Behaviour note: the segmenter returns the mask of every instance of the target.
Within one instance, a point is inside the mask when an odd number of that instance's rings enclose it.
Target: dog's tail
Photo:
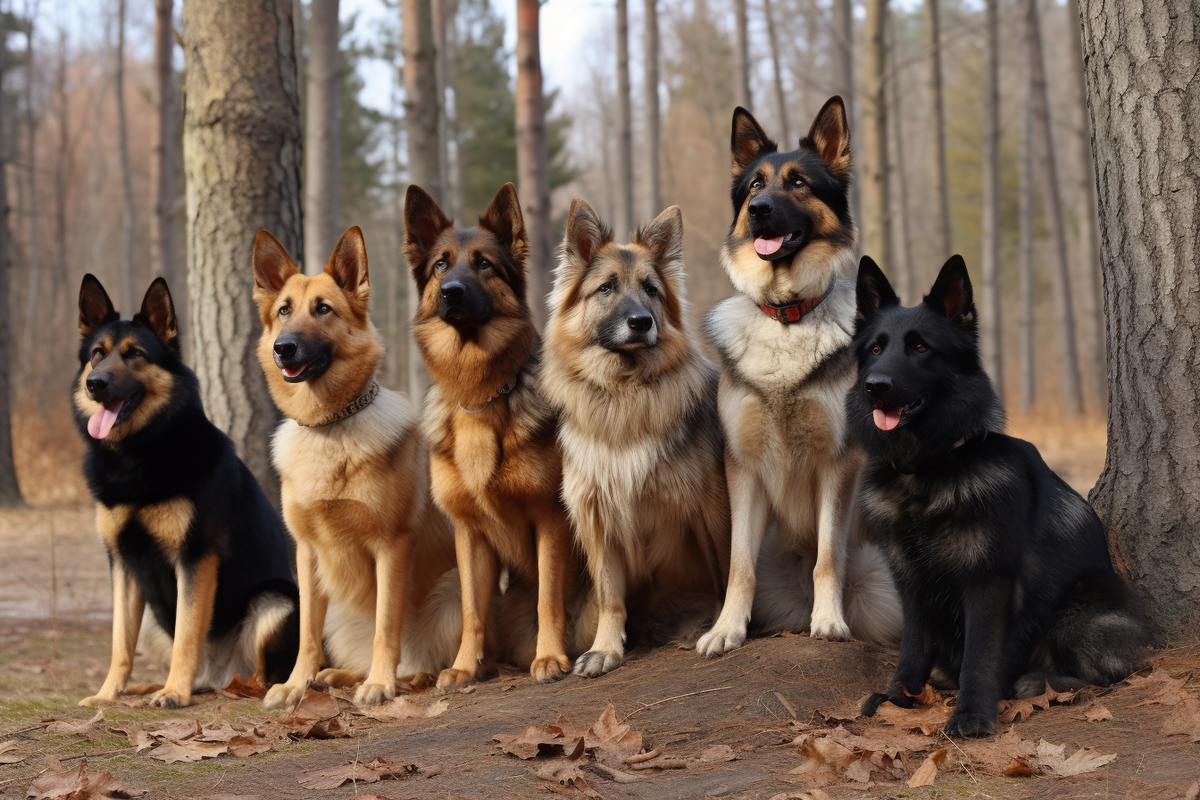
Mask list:
[[[758,632],[771,633],[783,630],[805,630],[809,628],[814,598],[813,575],[814,561],[810,556],[779,548],[776,530],[773,526],[768,532],[761,549],[756,572],[756,588],[751,620],[753,628]],[[876,644],[891,645],[898,643],[902,626],[901,603],[883,553],[874,544],[858,543],[852,547],[848,559],[843,593],[846,621],[854,638]]]

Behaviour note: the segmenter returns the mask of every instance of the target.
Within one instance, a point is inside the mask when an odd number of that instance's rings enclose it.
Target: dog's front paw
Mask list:
[[[726,630],[717,627],[702,636],[696,646],[697,652],[706,657],[716,657],[738,648],[744,644],[746,637],[744,628],[740,630]]]
[[[616,652],[588,651],[579,657],[576,661],[573,668],[573,674],[585,677],[597,677],[613,670],[623,662],[623,654]]]
[[[191,697],[190,691],[186,691],[175,689],[169,687],[166,687],[154,693],[149,700],[150,705],[161,708],[172,709],[182,708],[190,705]]]
[[[113,703],[117,701],[119,692],[108,690],[102,688],[97,694],[83,699],[79,701],[78,705],[82,707],[92,707],[100,705]]]
[[[850,629],[842,618],[832,618],[830,619],[813,619],[810,625],[810,638],[836,641],[848,641],[851,637]]]
[[[475,673],[462,670],[451,667],[444,670],[439,674],[437,681],[437,690],[444,692],[451,692],[458,691],[475,683],[476,679]]]
[[[864,716],[869,717],[873,716],[880,705],[886,702],[890,702],[895,705],[902,708],[909,709],[913,708],[916,703],[914,698],[902,692],[896,694],[882,693],[877,692],[869,696],[863,703],[861,708],[861,712]]]
[[[980,738],[994,735],[997,731],[997,723],[995,714],[968,712],[960,713],[956,711],[945,725],[944,730],[947,735],[962,738]]]
[[[396,687],[394,682],[368,682],[359,687],[355,694],[354,703],[359,706],[377,705],[392,700],[396,695]]]
[[[363,673],[350,670],[332,668],[328,668],[320,671],[317,675],[316,680],[334,688],[347,688],[364,681],[366,677]]]
[[[263,702],[266,709],[294,708],[300,702],[308,685],[306,680],[305,682],[276,684],[267,691]]]
[[[561,680],[571,673],[571,663],[565,654],[538,657],[533,661],[530,670],[531,676],[539,683],[548,683]]]

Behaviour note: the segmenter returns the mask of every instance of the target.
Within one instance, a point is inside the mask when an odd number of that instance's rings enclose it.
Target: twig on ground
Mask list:
[[[776,698],[778,699],[792,719],[796,719],[798,715],[797,709],[795,707],[781,692],[774,692]]]
[[[684,769],[688,765],[687,761],[680,759],[658,759],[658,760],[629,765],[632,770],[662,769]]]
[[[961,765],[968,776],[975,784],[979,785],[980,781],[968,765],[969,761],[969,757],[955,741],[943,730],[939,731],[945,739],[956,749],[961,756],[959,760]]]
[[[723,686],[721,687],[711,688],[682,694],[662,699],[648,704],[644,704],[627,715],[619,722],[623,722],[627,720],[635,714],[652,707],[676,700],[718,691],[728,690],[734,688],[731,686]]]
[[[614,769],[598,762],[594,762],[588,765],[588,766],[602,775],[618,783],[631,783],[643,781],[645,777],[628,773]]]
[[[105,751],[90,752],[60,756],[57,758],[61,762],[82,758],[95,758],[122,754],[130,752],[134,750],[133,746],[123,748]]]
[[[648,752],[637,754],[625,759],[624,763],[628,765],[644,762],[656,758],[662,754],[661,748],[656,748]]]

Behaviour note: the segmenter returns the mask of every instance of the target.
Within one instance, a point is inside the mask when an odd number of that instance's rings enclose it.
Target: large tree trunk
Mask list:
[[[446,34],[445,41],[446,57],[445,87],[442,94],[447,133],[446,137],[448,142],[453,144],[453,155],[447,157],[447,192],[446,207],[453,220],[462,219],[464,201],[463,190],[462,153],[463,136],[458,121],[457,101],[459,88],[458,57],[458,30],[455,20],[459,6],[452,0],[439,0],[447,6]],[[451,95],[457,100],[452,112],[445,98]]]
[[[252,250],[257,228],[272,230],[299,263],[303,263],[301,177],[302,149],[298,83],[291,0],[184,0],[182,21],[186,69],[183,151],[187,185],[187,251],[193,363],[209,418],[232,438],[240,454],[274,502],[278,503],[278,482],[270,462],[269,441],[278,417],[255,355],[261,326],[253,301]]]
[[[1200,58],[1200,19],[1188,0],[1141,4],[1084,0],[1081,4],[1088,99],[1099,198],[1100,252],[1104,273],[1110,375],[1107,460],[1105,468],[1090,498],[1109,531],[1117,565],[1127,571],[1145,601],[1159,635],[1192,635],[1200,618],[1200,521],[1200,372],[1195,367],[1200,309],[1200,247],[1196,211],[1200,204],[1200,86],[1193,75]]]
[[[1084,299],[1082,311],[1085,319],[1084,339],[1087,345],[1089,399],[1097,408],[1104,409],[1107,400],[1106,345],[1105,340],[1102,279],[1098,255],[1098,240],[1095,179],[1092,163],[1092,152],[1081,38],[1078,34],[1079,16],[1078,0],[1066,0],[1068,37],[1073,72],[1076,79],[1079,141],[1076,148],[1080,159],[1076,189],[1076,205],[1079,222],[1078,260]]]
[[[341,129],[339,0],[311,0],[311,15],[308,27],[308,55],[306,67],[305,127],[304,132],[305,261],[303,267],[308,274],[315,275],[321,271],[341,232],[338,228],[340,194],[340,133]]]
[[[437,129],[439,182],[443,189],[443,193],[440,202],[445,204],[441,208],[453,210],[450,198],[452,194],[449,171],[449,131],[447,113],[447,78],[448,74],[447,33],[448,22],[447,7],[449,0],[432,0],[432,16],[435,50],[435,75],[437,94]]]
[[[118,134],[118,151],[122,188],[123,210],[123,245],[125,297],[126,306],[131,312],[138,300],[139,278],[135,255],[135,214],[128,140],[128,128],[125,101],[125,36],[126,0],[118,0],[114,85]]]
[[[736,31],[735,38],[735,100],[736,104],[752,111],[752,105],[753,101],[751,89],[747,0],[734,0],[734,7]]]
[[[1032,84],[1030,80],[1023,107],[1020,151],[1019,220],[1019,306],[1020,312],[1019,357],[1020,405],[1022,413],[1028,414],[1034,405],[1036,393],[1036,380],[1034,314],[1035,291],[1034,280],[1034,182],[1035,141],[1033,133]]]
[[[646,132],[647,176],[648,181],[647,202],[649,206],[647,218],[654,218],[661,209],[661,163],[660,153],[661,123],[659,89],[659,32],[657,0],[645,0],[644,7],[645,20],[644,49],[644,105]]]
[[[0,507],[18,505],[21,501],[13,456],[12,421],[11,417],[12,395],[11,376],[15,374],[15,351],[12,340],[13,313],[10,288],[11,284],[10,244],[8,220],[7,164],[12,158],[7,134],[13,129],[8,120],[7,95],[0,91]],[[0,86],[4,81],[4,70],[9,58],[5,42],[0,42]]]
[[[936,252],[934,265],[939,265],[952,254],[953,245],[951,231],[949,194],[946,158],[944,97],[941,62],[940,33],[940,20],[938,0],[926,0],[924,5],[926,29],[930,51],[929,71],[929,89],[931,101],[931,124],[933,134],[930,138],[933,187],[935,192],[936,218],[934,241]],[[937,267],[928,275],[932,279]]]
[[[863,62],[864,70],[864,83],[863,114],[866,123],[861,129],[863,174],[862,195],[863,214],[861,247],[863,252],[870,255],[886,269],[892,269],[891,244],[891,224],[888,203],[889,193],[886,90],[887,68],[885,26],[888,0],[867,0],[864,30],[865,46]]]
[[[614,231],[620,241],[634,228],[634,209],[631,89],[629,69],[628,26],[628,0],[616,0],[617,116],[618,192],[614,222]]]
[[[773,76],[773,85],[776,103],[778,107],[781,141],[787,145],[786,150],[791,148],[791,137],[789,129],[789,118],[780,57],[777,31],[775,25],[771,0],[763,0],[764,19],[767,29]]]
[[[891,137],[895,149],[896,207],[899,213],[894,215],[898,228],[899,250],[892,269],[895,278],[896,290],[903,302],[910,302],[914,295],[914,285],[913,274],[915,269],[911,237],[910,206],[906,168],[907,162],[901,112],[902,104],[900,96],[900,62],[893,15],[888,11],[887,26],[889,38],[889,63],[891,74],[889,82],[889,120],[891,124]]]
[[[33,89],[34,83],[33,70],[26,68],[24,78],[24,89],[27,118],[26,159],[27,163],[29,247],[28,254],[29,276],[22,342],[22,349],[27,359],[36,360],[35,339],[35,320],[37,320],[42,269],[41,259],[38,190],[40,181],[37,169],[37,133],[40,111],[35,107]],[[34,61],[34,26],[31,20],[26,39],[27,43],[26,57],[30,65]]]
[[[158,95],[157,138],[155,145],[155,160],[157,169],[153,245],[155,252],[154,263],[156,271],[164,277],[171,289],[182,329],[190,330],[185,314],[187,310],[185,276],[178,260],[176,217],[179,189],[177,167],[179,124],[179,103],[173,57],[175,43],[173,26],[174,0],[155,0],[155,72]]]
[[[1061,363],[1061,384],[1064,414],[1073,418],[1082,413],[1082,401],[1079,364],[1076,345],[1073,299],[1063,211],[1052,125],[1050,120],[1048,91],[1040,29],[1040,14],[1037,0],[1025,0],[1026,34],[1030,70],[1033,114],[1041,159],[1041,172],[1046,221],[1053,247],[1052,276],[1056,325]]]
[[[983,102],[983,162],[982,197],[983,202],[981,275],[982,279],[981,341],[984,367],[992,379],[997,393],[1003,402],[1005,397],[1002,343],[1000,234],[1001,218],[1000,163],[999,0],[985,0],[985,88]]]
[[[549,291],[552,266],[549,170],[542,75],[540,59],[539,0],[517,0],[517,78],[515,99],[518,185],[530,246],[526,262],[529,305],[535,325],[540,329],[544,325],[546,314],[546,297]]]
[[[435,46],[431,0],[401,0],[402,18],[403,79],[405,88],[404,113],[407,144],[407,167],[409,182],[426,190],[439,203],[444,202],[438,138],[438,102]],[[428,377],[414,339],[410,335],[408,350],[408,393],[415,403],[421,403],[428,383]],[[420,300],[415,291],[408,287],[407,295],[409,320],[416,316]]]

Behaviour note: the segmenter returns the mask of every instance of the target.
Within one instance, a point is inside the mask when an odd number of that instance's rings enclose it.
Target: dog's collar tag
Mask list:
[[[376,397],[380,389],[380,384],[373,378],[365,392],[343,408],[317,423],[307,424],[296,420],[299,425],[312,428],[323,427],[347,419],[370,405]]]
[[[832,285],[823,295],[813,298],[804,298],[788,304],[776,305],[759,303],[759,308],[769,316],[782,324],[787,325],[798,322],[805,316],[811,313],[829,294],[832,290]]]
[[[459,404],[460,410],[473,415],[481,413],[495,400],[510,393],[515,387],[517,378],[514,379],[493,392],[484,405],[476,409],[468,409]]]

